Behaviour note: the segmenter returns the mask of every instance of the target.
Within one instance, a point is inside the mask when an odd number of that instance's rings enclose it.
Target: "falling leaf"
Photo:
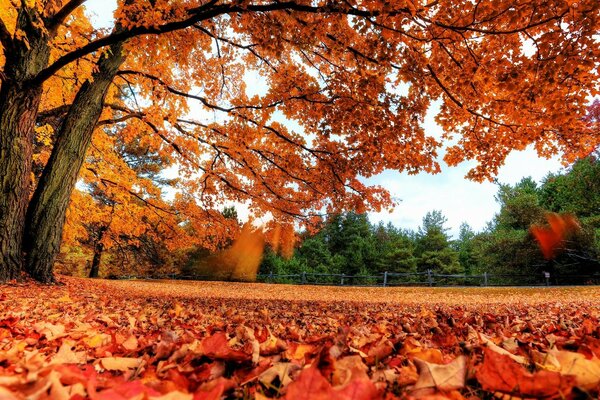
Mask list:
[[[580,224],[574,216],[569,214],[563,214],[549,213],[545,216],[548,222],[548,227],[536,226],[532,226],[530,230],[535,239],[538,241],[542,253],[546,259],[551,259],[555,257],[557,251],[566,238],[581,229]]]

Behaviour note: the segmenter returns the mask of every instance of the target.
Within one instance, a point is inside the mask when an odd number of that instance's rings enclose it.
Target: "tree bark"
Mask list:
[[[85,82],[80,89],[57,135],[57,139],[50,157],[29,205],[26,218],[24,248],[26,254],[25,269],[34,279],[44,282],[53,282],[53,264],[60,248],[63,228],[70,197],[76,183],[79,171],[84,161],[87,150],[91,142],[94,129],[102,111],[105,95],[120,66],[124,60],[122,41],[111,46],[110,52],[98,61],[98,69],[91,79]]]
[[[4,281],[18,278],[22,269],[21,241],[23,234],[25,213],[30,190],[33,143],[33,136],[36,111],[39,105],[40,95],[40,90],[22,91],[19,85],[3,84],[0,90],[0,182],[2,193],[0,200],[0,281]]]
[[[17,28],[26,33],[26,39],[15,39],[3,50],[6,59],[3,79],[0,89],[0,266],[0,282],[19,278],[22,271],[22,245],[25,214],[30,193],[34,131],[35,124],[42,93],[41,85],[32,85],[31,81],[47,64],[50,53],[46,33],[35,23],[40,21],[35,12],[22,10],[17,19]]]

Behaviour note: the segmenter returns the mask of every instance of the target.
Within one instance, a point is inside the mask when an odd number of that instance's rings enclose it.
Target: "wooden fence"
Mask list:
[[[539,274],[491,274],[486,272],[476,275],[454,274],[439,274],[431,270],[422,272],[410,273],[402,273],[384,272],[380,274],[366,275],[331,274],[302,272],[297,274],[260,274],[256,276],[256,281],[266,283],[349,286],[377,286],[381,287],[412,286],[447,287],[458,286],[549,286],[576,285],[600,285],[600,273],[585,275],[561,275],[544,272]],[[168,274],[170,275],[138,276],[130,275],[109,277],[113,279],[144,279],[155,280],[159,279],[190,280],[228,280],[226,276],[218,278],[214,276]]]

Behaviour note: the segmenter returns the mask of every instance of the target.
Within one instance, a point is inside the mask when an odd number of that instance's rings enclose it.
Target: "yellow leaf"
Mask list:
[[[573,352],[551,349],[548,353],[548,355],[552,356],[559,366],[558,371],[564,375],[574,375],[578,386],[585,389],[592,389],[600,384],[600,359],[596,358],[588,359],[582,354]]]
[[[83,351],[75,352],[71,349],[75,346],[75,341],[65,340],[62,344],[57,353],[52,359],[50,364],[85,364],[87,361],[86,353]]]
[[[112,371],[119,371],[126,372],[126,371],[140,368],[143,364],[144,360],[140,358],[114,357],[108,357],[99,359],[99,365],[104,369]]]
[[[137,338],[133,335],[132,334],[129,338],[122,343],[123,348],[124,348],[131,351],[136,350],[138,347],[138,342]]]
[[[84,343],[88,346],[92,348],[96,348],[106,344],[110,343],[111,339],[111,336],[106,334],[96,334],[96,335],[89,337],[88,337],[84,339]]]

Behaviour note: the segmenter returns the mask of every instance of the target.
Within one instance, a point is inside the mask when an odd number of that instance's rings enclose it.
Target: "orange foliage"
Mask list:
[[[580,225],[575,216],[567,214],[548,213],[546,217],[548,222],[548,226],[532,226],[530,229],[531,233],[538,242],[541,250],[545,258],[549,260],[555,257],[556,254],[566,239],[571,235],[577,232],[581,229]]]

